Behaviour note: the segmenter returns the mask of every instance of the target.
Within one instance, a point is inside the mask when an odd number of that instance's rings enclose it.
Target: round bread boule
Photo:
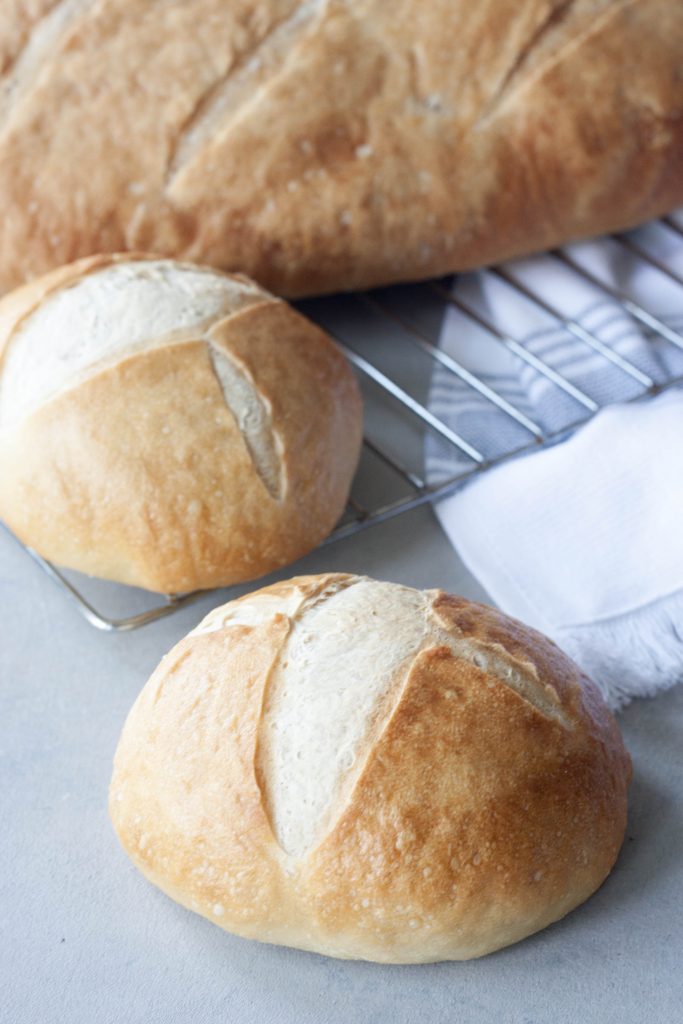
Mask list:
[[[615,861],[625,830],[630,761],[615,721],[595,687],[550,640],[493,609],[436,590],[422,591],[351,575],[333,574],[298,578],[270,586],[216,609],[164,658],[135,703],[118,744],[110,793],[110,814],[123,847],[146,877],[176,900],[238,935],[341,957],[400,963],[474,958],[516,941],[564,916],[601,885]]]
[[[168,593],[224,585],[260,576],[301,556],[327,536],[343,511],[360,450],[362,427],[361,403],[354,375],[340,352],[321,330],[247,279],[190,264],[143,255],[97,256],[58,270],[9,295],[0,302],[0,515],[23,542],[53,562],[97,576]]]

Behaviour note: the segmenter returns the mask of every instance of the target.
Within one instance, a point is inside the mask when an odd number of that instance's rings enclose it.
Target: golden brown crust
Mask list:
[[[140,248],[244,270],[280,294],[305,294],[436,275],[555,245],[569,239],[629,226],[683,203],[683,81],[679,73],[683,36],[683,9],[667,0],[493,0],[487,2],[346,0],[237,0],[229,5],[213,0],[157,6],[149,17],[139,0],[107,0],[83,4],[63,21],[40,18],[50,4],[34,2],[20,15],[13,5],[0,19],[0,54],[4,52],[7,81],[18,66],[21,79],[0,115],[0,286],[6,287],[87,252]],[[47,25],[53,43],[22,70],[21,55]]]
[[[358,943],[374,949],[374,959],[411,959],[415,947],[428,959],[450,958],[454,944],[459,958],[474,957],[508,944],[560,918],[601,884],[615,861],[624,832],[629,761],[613,718],[604,709],[597,723],[582,708],[583,687],[595,688],[548,639],[490,608],[442,594],[433,605],[452,629],[486,644],[495,644],[534,666],[540,679],[558,691],[572,728],[545,718],[500,680],[442,648],[425,651],[414,664],[400,702],[355,791],[352,802],[334,830],[312,857],[306,883],[315,894],[320,931],[333,937],[338,930],[356,933]],[[429,751],[428,761],[417,755],[415,751]]]
[[[381,735],[371,746],[353,792],[322,840],[300,860],[293,860],[277,845],[260,795],[255,768],[258,727],[270,671],[287,644],[289,618],[276,612],[256,626],[240,625],[189,635],[164,660],[131,711],[116,756],[109,808],[123,846],[147,877],[176,899],[237,934],[297,946],[337,956],[395,962],[470,958],[504,946],[560,918],[599,887],[614,863],[624,834],[630,763],[617,726],[594,687],[550,641],[490,608],[430,591],[432,612],[452,639],[467,638],[485,650],[502,649],[512,666],[524,665],[557,694],[565,719],[545,715],[496,675],[455,654],[447,644],[428,647],[417,656]],[[285,608],[293,592],[311,600],[332,584],[348,585],[350,577],[332,575],[294,579],[240,599],[244,604],[269,594]]]
[[[0,434],[0,515],[22,540],[54,562],[95,575],[167,593],[222,585],[259,576],[306,553],[328,534],[343,511],[361,442],[361,406],[356,382],[342,355],[322,332],[285,304],[264,294],[264,299],[212,325],[201,339],[191,329],[168,345],[130,354],[61,392]],[[271,405],[274,434],[282,453],[282,496],[272,496],[260,478],[235,417],[226,404],[211,364],[208,344],[228,352],[252,374],[262,399]],[[19,320],[38,305],[45,294],[113,261],[100,257],[54,273],[0,302],[0,323],[5,339]]]

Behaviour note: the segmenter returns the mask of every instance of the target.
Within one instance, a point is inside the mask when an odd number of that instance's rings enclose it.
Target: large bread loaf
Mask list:
[[[683,4],[669,0],[341,0],[156,0],[11,0],[0,9],[0,57],[3,74],[0,112],[0,288],[91,252],[143,249],[245,271],[280,294],[303,294],[441,274],[635,223],[683,202]]]

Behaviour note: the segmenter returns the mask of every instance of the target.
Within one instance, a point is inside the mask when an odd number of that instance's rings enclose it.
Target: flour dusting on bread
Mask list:
[[[290,636],[270,680],[261,730],[258,768],[274,831],[283,850],[300,858],[321,835],[332,807],[341,805],[360,770],[381,709],[388,715],[408,669],[426,636],[425,597],[420,591],[358,577],[352,584],[330,592],[324,601],[314,601],[309,609],[304,608],[292,625]]]
[[[106,266],[77,279],[74,283],[49,295],[19,323],[7,345],[0,378],[0,424],[13,423],[53,396],[83,379],[86,375],[142,349],[149,349],[168,343],[169,337],[195,329],[201,338],[205,327],[219,319],[268,296],[256,286],[211,270],[166,260],[134,260]]]

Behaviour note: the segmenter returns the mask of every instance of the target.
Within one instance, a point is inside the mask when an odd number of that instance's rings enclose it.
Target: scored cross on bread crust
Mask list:
[[[332,580],[328,586],[304,600],[291,618],[288,636],[269,675],[257,751],[257,773],[275,835],[285,851],[301,858],[329,831],[349,795],[366,759],[364,752],[372,748],[401,699],[403,688],[421,651],[446,647],[455,658],[465,659],[511,688],[544,715],[570,727],[553,686],[541,684],[534,663],[513,658],[502,645],[472,640],[433,610],[435,594],[354,577]]]
[[[210,335],[212,328],[248,307],[277,300],[247,279],[223,274],[212,269],[138,254],[122,254],[117,257],[83,261],[51,276],[37,289],[22,289],[19,294],[25,299],[24,308],[13,313],[0,337],[0,429],[11,427],[45,401],[135,354],[186,342],[202,340],[214,350]],[[221,383],[222,368],[215,370],[227,404],[231,406],[231,388]],[[225,361],[229,354],[214,352]]]
[[[629,762],[614,722],[593,686],[550,641],[495,611],[436,591],[419,592],[354,576],[334,574],[277,584],[218,609],[164,660],[132,710],[118,750],[111,793],[111,815],[124,847],[145,874],[176,899],[238,934],[343,956],[400,962],[472,957],[505,945],[562,916],[599,886],[614,862],[624,830]]]

